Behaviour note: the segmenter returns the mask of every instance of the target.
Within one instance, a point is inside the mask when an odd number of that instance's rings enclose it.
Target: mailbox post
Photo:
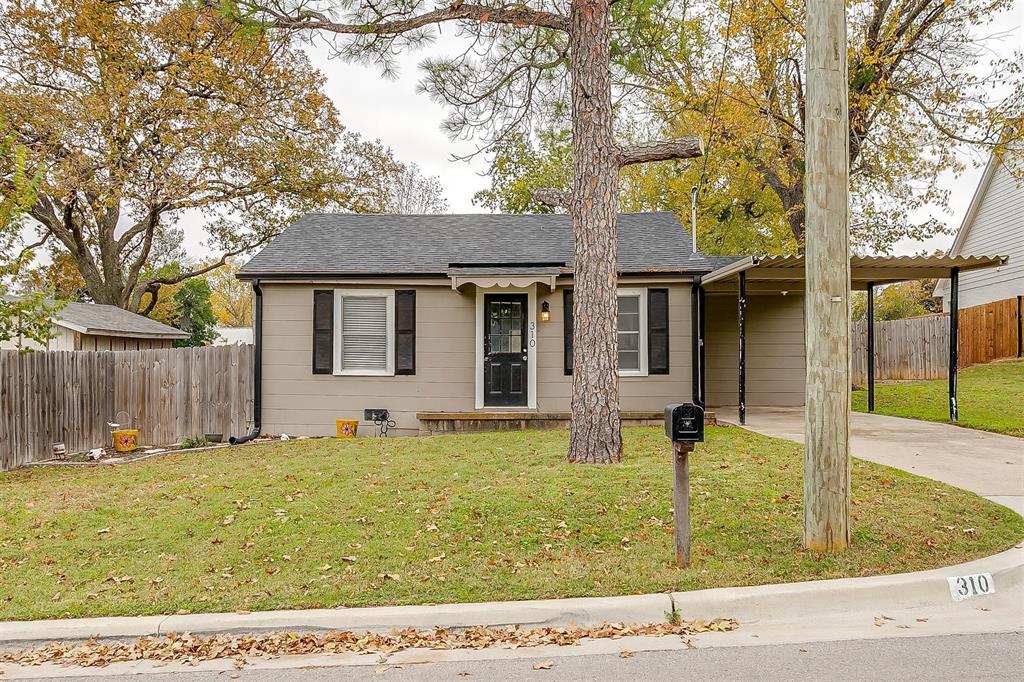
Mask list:
[[[674,482],[673,489],[674,531],[676,562],[679,569],[689,565],[690,557],[689,485],[688,468],[688,456],[694,449],[696,443],[704,441],[704,412],[701,406],[690,403],[668,405],[665,411],[665,424],[666,434],[672,442]]]

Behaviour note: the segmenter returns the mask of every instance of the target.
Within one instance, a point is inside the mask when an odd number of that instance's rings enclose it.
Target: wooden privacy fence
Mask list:
[[[140,430],[140,444],[168,445],[184,437],[221,432],[226,437],[247,432],[252,418],[252,388],[253,346],[233,345],[218,347],[182,348],[136,351],[39,351],[20,355],[17,351],[0,351],[0,471],[52,457],[52,444],[63,441],[69,454],[111,444],[109,421]]]
[[[875,380],[943,379],[948,376],[949,352],[949,317],[947,313],[901,320],[875,322]],[[958,367],[1018,356],[1020,328],[1017,297],[962,309],[959,314]],[[867,333],[866,320],[855,321],[852,330],[852,382],[864,386],[867,381]]]

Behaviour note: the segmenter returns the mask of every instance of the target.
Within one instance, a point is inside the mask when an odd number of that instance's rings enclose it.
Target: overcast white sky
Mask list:
[[[329,49],[319,40],[305,48],[315,66],[328,76],[327,91],[340,111],[342,121],[350,129],[369,139],[379,139],[394,150],[399,159],[407,163],[416,163],[428,174],[438,176],[445,190],[451,213],[483,212],[472,203],[473,194],[489,185],[488,178],[481,176],[488,169],[485,160],[478,158],[469,163],[451,160],[452,154],[465,154],[474,150],[473,142],[452,141],[439,129],[446,112],[443,106],[431,102],[427,96],[416,91],[420,75],[417,65],[427,52],[404,55],[400,63],[400,74],[396,80],[384,80],[377,69],[329,58]],[[951,191],[949,213],[934,209],[924,212],[921,219],[934,215],[954,228],[958,227],[982,172],[983,157],[975,153],[968,171],[959,177],[950,176],[942,178],[942,185]],[[1024,41],[1024,0],[1016,0],[1014,9],[998,21],[997,28],[1010,32],[996,50],[1002,55],[1010,55]],[[949,248],[953,237],[943,235],[924,242],[906,241],[897,246],[896,253],[903,254]],[[198,222],[189,217],[179,224],[186,230],[186,245],[190,253],[198,255],[206,251],[202,244],[205,238]],[[447,44],[452,50],[457,43],[443,39],[428,50],[435,54]]]

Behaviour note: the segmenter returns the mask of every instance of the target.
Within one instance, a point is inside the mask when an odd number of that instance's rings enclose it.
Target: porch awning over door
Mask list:
[[[526,288],[535,283],[547,285],[551,291],[555,291],[557,278],[563,271],[563,266],[457,266],[449,267],[447,273],[452,282],[452,288],[458,290],[469,283],[481,288]]]

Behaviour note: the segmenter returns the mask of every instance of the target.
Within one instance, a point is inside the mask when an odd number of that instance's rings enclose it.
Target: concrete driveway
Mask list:
[[[937,423],[855,412],[852,416],[851,452],[856,457],[901,469],[965,489],[1007,506],[1024,515],[1024,439]],[[746,428],[758,433],[802,443],[804,435],[804,408],[782,408],[748,407]],[[738,425],[736,408],[714,408],[718,420]]]

